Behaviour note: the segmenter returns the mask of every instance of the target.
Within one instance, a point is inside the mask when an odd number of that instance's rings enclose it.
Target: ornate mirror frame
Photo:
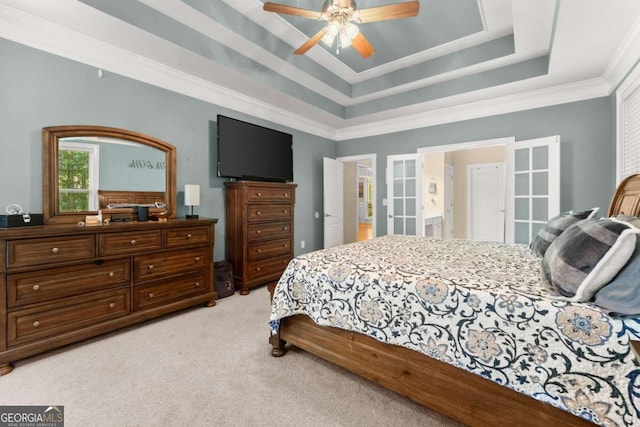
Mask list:
[[[43,145],[43,211],[45,224],[53,224],[76,223],[85,219],[86,215],[96,214],[96,211],[76,212],[60,212],[59,205],[58,174],[59,140],[63,138],[84,136],[114,138],[136,142],[159,150],[165,153],[166,164],[165,169],[165,198],[167,217],[172,218],[176,217],[176,148],[164,141],[144,134],[124,129],[99,126],[71,125],[69,126],[60,126],[46,127],[42,129]]]

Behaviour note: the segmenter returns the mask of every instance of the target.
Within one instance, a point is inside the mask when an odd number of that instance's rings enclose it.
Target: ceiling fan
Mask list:
[[[269,2],[264,3],[263,10],[278,13],[326,21],[327,25],[296,50],[293,54],[302,55],[321,40],[330,47],[337,39],[337,50],[351,46],[365,58],[373,55],[375,51],[369,42],[362,34],[356,24],[404,18],[416,16],[419,11],[419,1],[410,1],[382,6],[363,9],[357,9],[355,0],[326,0],[320,12]]]

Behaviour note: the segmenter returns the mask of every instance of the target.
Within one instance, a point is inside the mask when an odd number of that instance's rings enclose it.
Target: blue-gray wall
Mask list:
[[[519,141],[554,135],[559,135],[561,140],[561,210],[601,206],[600,213],[605,215],[615,187],[615,131],[612,111],[615,107],[612,96],[590,100],[447,124],[342,142],[338,144],[338,157],[377,152],[377,235],[386,235],[386,207],[382,205],[382,198],[386,196],[386,186],[384,181],[387,155],[416,153],[417,148],[513,136]]]
[[[210,139],[210,123],[219,113],[293,134],[294,168],[294,180],[297,185],[295,221],[296,253],[301,253],[300,240],[306,240],[306,251],[322,248],[322,219],[315,219],[314,212],[322,212],[322,157],[336,157],[336,142],[301,132],[251,116],[248,112],[237,112],[106,72],[102,78],[98,77],[97,69],[5,40],[0,38],[0,154],[0,211],[13,202],[19,204],[28,212],[42,212],[42,143],[41,128],[49,126],[79,124],[118,127],[144,133],[168,142],[177,148],[178,215],[183,216],[188,212],[183,205],[184,184],[201,184],[201,204],[197,211],[200,216],[220,218],[216,230],[215,259],[224,259],[225,206],[223,189],[225,180],[216,176],[216,148]]]
[[[384,172],[387,154],[415,153],[420,147],[512,136],[519,140],[555,135],[561,136],[561,209],[601,206],[605,212],[615,185],[615,106],[612,97],[603,98],[371,137],[337,143],[259,119],[248,112],[236,112],[106,72],[100,79],[96,69],[8,41],[0,39],[0,183],[0,210],[10,203],[18,203],[31,212],[42,211],[41,127],[68,124],[88,124],[126,128],[162,139],[176,146],[178,154],[177,172],[179,215],[185,215],[182,191],[184,184],[201,184],[201,204],[197,212],[202,216],[219,218],[215,258],[224,258],[224,180],[216,177],[216,154],[210,131],[215,128],[216,114],[222,114],[292,133],[294,137],[294,180],[298,184],[295,229],[296,254],[321,248],[323,243],[322,220],[314,217],[315,212],[322,212],[322,158],[372,153],[377,153],[378,187],[377,213],[378,235],[386,234],[386,209],[380,202],[385,195]],[[300,240],[306,240],[306,249],[300,249]]]

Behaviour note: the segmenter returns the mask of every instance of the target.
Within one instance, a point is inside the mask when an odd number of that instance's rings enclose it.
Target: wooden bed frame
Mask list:
[[[406,348],[380,342],[365,335],[330,327],[319,326],[304,314],[281,319],[279,334],[271,336],[272,355],[276,357],[284,355],[286,342],[401,394],[425,406],[471,426],[583,426],[594,425],[589,422],[551,405],[517,392],[474,374]],[[608,215],[623,214],[640,216],[640,174],[626,178],[618,187],[609,207]]]

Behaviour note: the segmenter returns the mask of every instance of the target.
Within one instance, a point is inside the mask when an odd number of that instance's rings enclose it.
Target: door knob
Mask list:
[[[330,217],[331,215],[327,213],[326,214],[325,212],[324,217]]]

